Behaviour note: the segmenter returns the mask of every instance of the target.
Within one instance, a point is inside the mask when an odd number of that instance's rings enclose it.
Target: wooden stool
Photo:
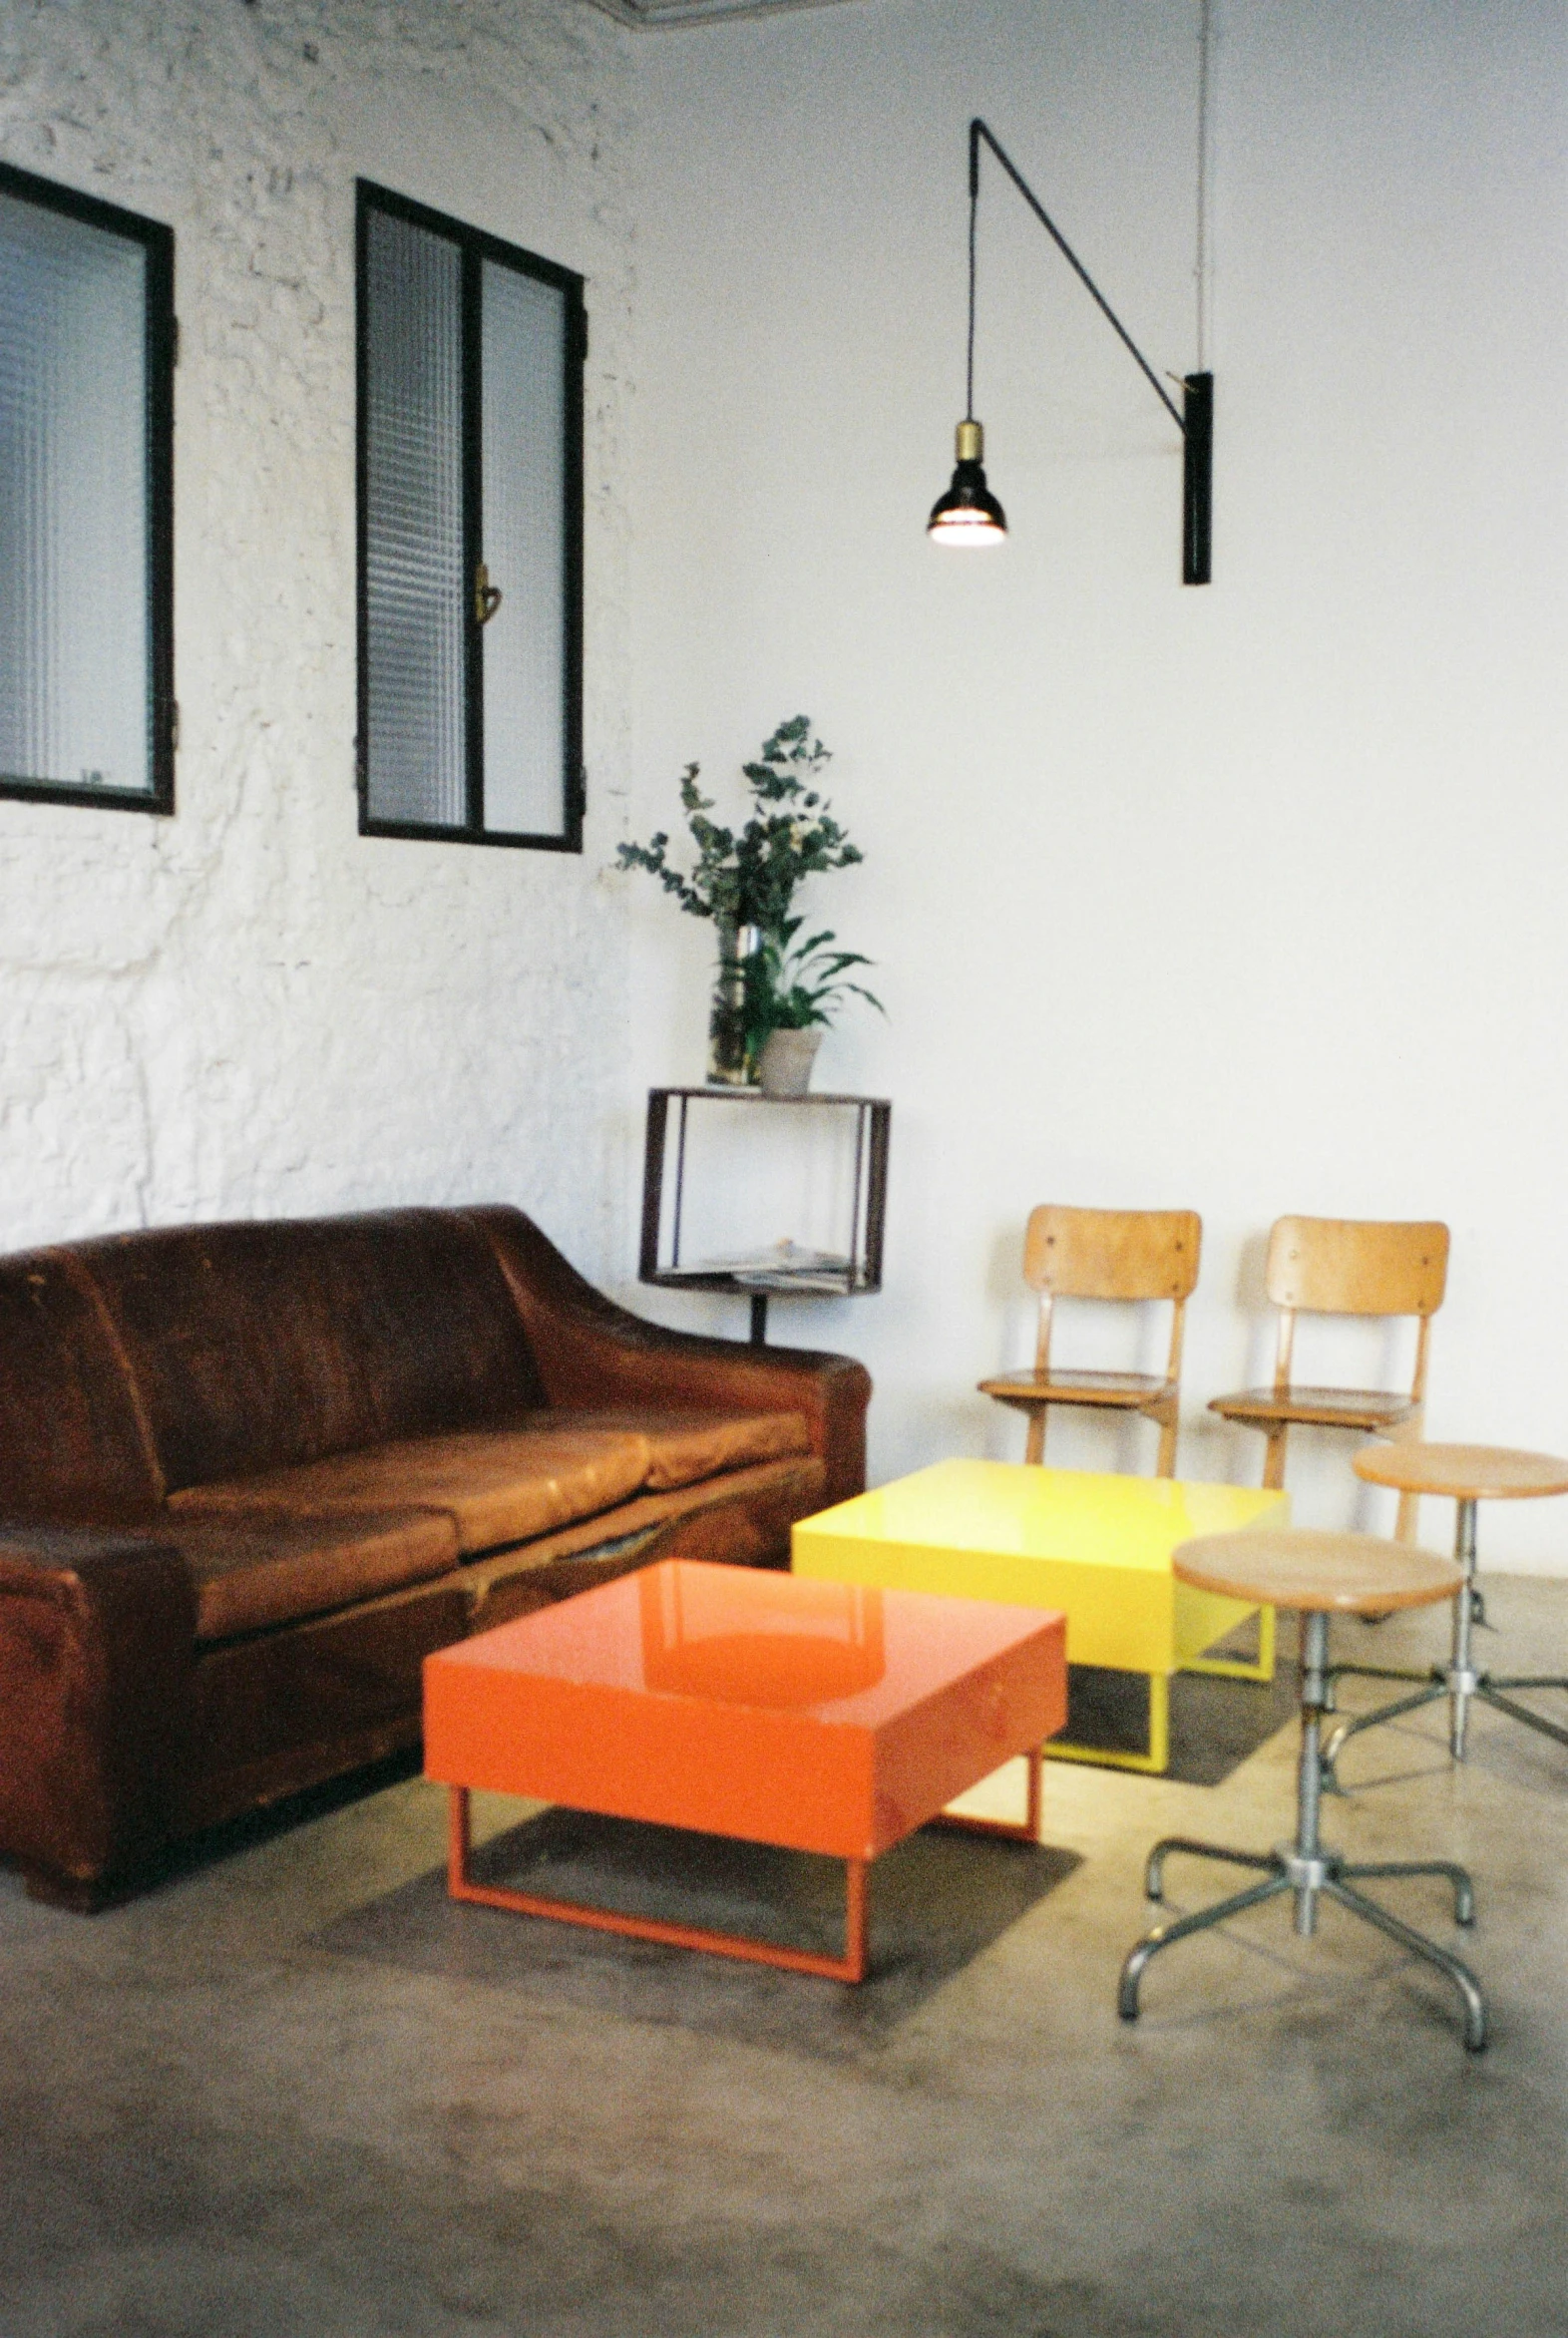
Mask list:
[[[1330,1688],[1342,1676],[1422,1683],[1416,1692],[1337,1727],[1324,1752],[1325,1784],[1340,1791],[1334,1765],[1351,1737],[1447,1695],[1450,1701],[1450,1749],[1453,1759],[1464,1759],[1469,1702],[1478,1697],[1520,1722],[1568,1747],[1568,1731],[1510,1700],[1504,1691],[1542,1688],[1568,1690],[1568,1676],[1494,1676],[1472,1662],[1472,1626],[1485,1621],[1481,1597],[1475,1583],[1477,1500],[1536,1498],[1568,1492],[1568,1461],[1552,1456],[1504,1448],[1455,1444],[1378,1442],[1356,1454],[1353,1466],[1366,1481],[1398,1489],[1402,1495],[1443,1494],[1457,1501],[1455,1556],[1463,1576],[1454,1600],[1451,1653],[1447,1662],[1423,1672],[1350,1664],[1331,1667]]]
[[[1151,1900],[1162,1899],[1164,1859],[1173,1851],[1262,1871],[1264,1879],[1205,1909],[1153,1928],[1129,1953],[1121,1973],[1117,2010],[1125,2021],[1137,2019],[1141,1976],[1155,1953],[1270,1898],[1294,1891],[1296,1931],[1306,1939],[1315,1931],[1318,1897],[1323,1893],[1446,1975],[1464,2002],[1464,2046],[1479,2053],[1486,2043],[1486,2011],[1478,1982],[1465,1964],[1353,1887],[1360,1878],[1429,1875],[1445,1878],[1453,1890],[1455,1919],[1463,1926],[1474,1922],[1473,1888],[1466,1870],[1447,1861],[1352,1863],[1320,1842],[1321,1723],[1329,1694],[1326,1663],[1329,1613],[1380,1614],[1454,1598],[1464,1579],[1453,1562],[1409,1546],[1362,1534],[1244,1530],[1181,1544],[1172,1557],[1175,1575],[1202,1591],[1301,1610],[1302,1643],[1301,1731],[1296,1841],[1266,1853],[1246,1852],[1176,1836],[1157,1841],[1148,1858],[1146,1889]]]

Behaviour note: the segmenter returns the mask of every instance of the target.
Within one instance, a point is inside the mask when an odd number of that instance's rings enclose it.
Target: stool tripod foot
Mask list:
[[[1425,1684],[1410,1695],[1337,1726],[1324,1749],[1321,1758],[1323,1781],[1328,1790],[1343,1794],[1346,1790],[1339,1779],[1336,1764],[1347,1744],[1355,1736],[1403,1715],[1420,1709],[1447,1694],[1446,1678],[1436,1675],[1427,1676],[1377,1674],[1367,1677],[1383,1678],[1423,1678]]]
[[[1174,1852],[1268,1872],[1277,1870],[1279,1863],[1274,1854],[1253,1854],[1184,1837],[1163,1838],[1152,1847],[1147,1863],[1145,1884],[1146,1896],[1157,1903],[1163,1899],[1163,1869],[1167,1855]]]
[[[1337,1879],[1342,1881],[1369,1878],[1441,1877],[1449,1883],[1453,1894],[1455,1923],[1465,1927],[1473,1925],[1475,1918],[1473,1883],[1467,1871],[1455,1863],[1444,1861],[1423,1861],[1345,1864],[1339,1867]]]
[[[1324,1889],[1346,1909],[1442,1972],[1458,1992],[1464,2007],[1463,2041],[1467,2052],[1480,2053],[1487,2043],[1487,2019],[1484,2000],[1477,1980],[1465,1964],[1363,1894],[1340,1876],[1325,1882]]]
[[[1488,1676],[1475,1693],[1499,1711],[1563,1745],[1568,1746],[1568,1731],[1497,1692],[1508,1689],[1568,1689],[1568,1683],[1554,1679],[1536,1678],[1499,1680]]]
[[[1290,1890],[1286,1877],[1276,1869],[1262,1881],[1202,1910],[1156,1927],[1134,1946],[1123,1964],[1118,1987],[1118,2014],[1123,2021],[1134,2022],[1139,2016],[1139,1988],[1144,1970],[1155,1954],[1182,1939],[1220,1924],[1232,1916]],[[1183,1844],[1178,1847],[1207,1853],[1208,1847]],[[1276,1868],[1273,1859],[1246,1862]],[[1236,1853],[1218,1854],[1235,1861]]]

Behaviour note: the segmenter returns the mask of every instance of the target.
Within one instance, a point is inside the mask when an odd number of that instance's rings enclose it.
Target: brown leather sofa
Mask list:
[[[433,1650],[635,1566],[675,1520],[693,1554],[755,1564],[784,1564],[791,1520],[862,1489],[868,1374],[850,1359],[683,1336],[645,1323],[598,1296],[521,1212],[498,1207],[175,1229],[83,1242],[0,1260],[0,1852],[20,1866],[34,1895],[90,1907],[135,1885],[172,1841],[417,1743],[422,1659]]]

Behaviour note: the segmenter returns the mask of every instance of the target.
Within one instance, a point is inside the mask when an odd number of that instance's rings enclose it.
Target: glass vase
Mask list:
[[[707,1082],[714,1085],[743,1086],[756,1084],[757,1071],[746,1045],[745,1008],[746,961],[761,944],[760,930],[754,926],[739,927],[731,920],[716,918],[717,964],[710,1016]]]

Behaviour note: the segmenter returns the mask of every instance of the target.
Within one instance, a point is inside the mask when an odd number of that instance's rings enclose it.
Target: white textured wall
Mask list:
[[[1259,1244],[1279,1209],[1447,1216],[1456,1260],[1434,1359],[1433,1431],[1568,1445],[1568,1384],[1556,1334],[1568,1264],[1562,1192],[1564,468],[1564,16],[1550,0],[1484,12],[1454,0],[1223,0],[1215,149],[1216,584],[1175,584],[1179,456],[1148,391],[994,175],[984,200],[980,402],[1015,542],[993,565],[943,564],[920,529],[947,471],[961,388],[965,119],[985,112],[1160,363],[1189,365],[1196,10],[1158,0],[883,0],[637,37],[576,0],[47,0],[0,11],[0,156],[171,221],[178,235],[177,658],[184,727],[176,820],[0,802],[0,1242],[175,1218],[498,1194],[529,1205],[588,1271],[629,1284],[643,1086],[701,1070],[706,937],[645,888],[601,880],[613,839],[668,820],[680,763],[727,774],[782,713],[808,709],[836,749],[839,802],[870,857],[816,902],[877,959],[893,1022],[854,1021],[829,1041],[821,1078],[896,1097],[888,1288],[878,1301],[778,1311],[782,1336],[853,1348],[877,1374],[872,1466],[883,1476],[946,1450],[1013,1451],[1017,1432],[966,1390],[1027,1341],[1015,1284],[1020,1221],[1034,1198],[1195,1203],[1208,1229],[1189,1347],[1188,1469],[1249,1475],[1257,1450],[1205,1420],[1201,1398],[1260,1370]],[[589,279],[588,848],[583,859],[358,839],[354,798],[352,186],[365,174],[583,269]],[[1568,1550],[1568,1514],[1540,1505],[1483,1522],[1496,1555],[1551,1566]],[[1307,1516],[1379,1518],[1322,1445],[1292,1470]],[[1060,1457],[1093,1461],[1131,1448],[1092,1425],[1057,1432]]]
[[[1564,128],[1568,21],[1556,0],[1480,10],[1464,0],[1223,0],[1215,133],[1216,583],[1205,592],[1178,585],[1178,442],[1140,377],[997,173],[985,177],[978,407],[1015,539],[1003,555],[944,560],[923,542],[924,513],[946,481],[963,384],[966,119],[985,114],[1159,365],[1192,364],[1196,0],[855,0],[857,4],[663,35],[640,44],[639,374],[634,560],[637,832],[666,820],[685,759],[728,773],[781,713],[808,709],[836,751],[839,804],[868,853],[866,869],[821,884],[813,905],[877,960],[892,1022],[849,1021],[823,1052],[821,1080],[894,1096],[888,1287],[880,1299],[777,1311],[782,1337],[853,1348],[874,1370],[873,1471],[883,1476],[947,1451],[1017,1452],[1022,1430],[969,1390],[1028,1343],[1016,1292],[1022,1216],[1035,1199],[1199,1207],[1207,1244],[1188,1345],[1188,1472],[1255,1476],[1260,1447],[1205,1416],[1204,1398],[1264,1371],[1260,1243],[1278,1212],[1447,1217],[1455,1239],[1449,1302],[1435,1329],[1431,1432],[1568,1449],[1563,1005],[1568,950],[1563,648],[1568,602]],[[625,892],[635,937],[636,1058],[622,1113],[635,1126],[643,1081],[700,1073],[704,937],[647,889]],[[1291,1473],[1308,1519],[1378,1522],[1388,1511],[1350,1480],[1348,1442],[1302,1440]],[[1494,1556],[1552,1566],[1568,1555],[1568,1504],[1492,1509],[1482,1535]],[[1112,1427],[1052,1428],[1064,1460],[1131,1452]],[[1320,1364],[1376,1374],[1377,1343],[1320,1349]]]
[[[176,819],[0,801],[0,1247],[146,1222],[490,1196],[526,1204],[590,1272],[602,1264],[619,1166],[605,1151],[604,1083],[619,1041],[625,972],[619,917],[595,878],[627,760],[627,613],[624,417],[631,275],[624,165],[627,36],[594,9],[545,0],[45,0],[0,9],[0,158],[171,223],[184,354],[177,378],[177,687],[184,718]],[[355,792],[353,186],[371,177],[585,272],[593,334],[588,380],[588,848],[584,858],[357,837]]]

